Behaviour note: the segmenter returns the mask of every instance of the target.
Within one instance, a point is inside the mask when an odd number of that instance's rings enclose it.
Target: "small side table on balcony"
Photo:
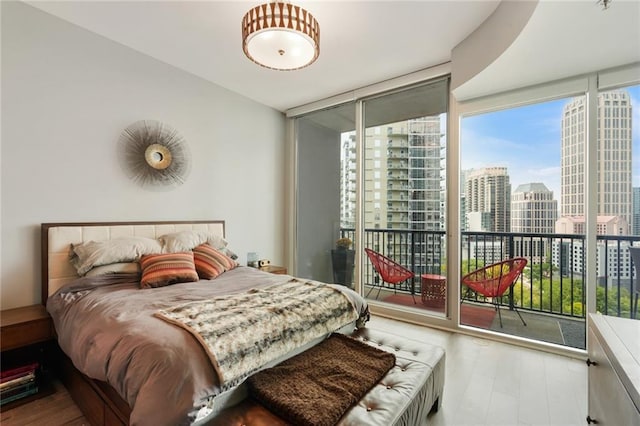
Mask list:
[[[435,274],[421,274],[421,299],[423,304],[427,306],[440,309],[444,308],[446,295],[446,278],[447,277]]]

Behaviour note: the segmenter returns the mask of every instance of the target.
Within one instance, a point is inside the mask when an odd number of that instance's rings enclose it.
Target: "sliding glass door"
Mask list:
[[[363,100],[364,122],[363,155],[363,202],[364,248],[368,249],[363,266],[363,291],[371,300],[437,314],[445,314],[447,290],[446,269],[445,157],[447,140],[448,78],[439,80]]]
[[[436,80],[300,116],[295,121],[296,147],[296,241],[297,251],[296,272],[298,276],[354,287],[354,263],[361,261],[361,290],[370,300],[444,316],[447,296],[446,261],[445,162],[449,78],[441,78]],[[408,275],[399,281],[395,271],[389,273],[374,266],[393,261]],[[356,110],[364,111],[363,130],[356,133]],[[387,259],[381,263],[375,261],[375,254]],[[358,247],[356,236],[362,236],[362,247]],[[358,160],[362,166],[362,172],[358,175]],[[355,232],[359,223],[360,233]]]

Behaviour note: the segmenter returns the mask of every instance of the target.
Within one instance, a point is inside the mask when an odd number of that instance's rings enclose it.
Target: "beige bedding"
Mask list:
[[[249,267],[240,267],[223,274],[212,281],[204,280],[151,289],[140,289],[137,282],[83,287],[85,280],[64,288],[48,299],[47,309],[52,315],[60,346],[78,369],[89,377],[107,382],[128,402],[132,409],[130,424],[176,425],[192,423],[198,410],[207,404],[212,397],[224,391],[203,347],[188,331],[153,316],[157,311],[190,301],[204,300],[223,295],[243,292],[258,287],[263,287],[288,281],[291,276],[269,274]],[[346,294],[354,304],[362,319],[369,315],[365,300],[347,287],[334,286]]]

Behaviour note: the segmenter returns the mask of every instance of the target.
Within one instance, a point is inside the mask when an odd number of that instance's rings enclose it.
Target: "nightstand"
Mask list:
[[[274,274],[287,274],[287,268],[282,266],[270,265],[268,265],[263,267],[259,268],[259,270],[267,272]]]
[[[51,319],[43,305],[34,305],[12,309],[0,311],[0,351],[4,351],[19,348],[53,339],[53,329]]]
[[[48,370],[48,347],[54,337],[52,321],[43,305],[34,305],[0,311],[0,350],[2,354],[2,367],[3,371],[27,365],[34,362],[38,362],[39,366],[36,373],[36,380],[38,384],[38,392],[20,399],[3,404],[0,408],[3,411],[52,393],[53,388]]]

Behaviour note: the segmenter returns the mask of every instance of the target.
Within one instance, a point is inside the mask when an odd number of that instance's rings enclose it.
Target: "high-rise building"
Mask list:
[[[489,167],[480,169],[475,169],[468,171],[465,187],[465,208],[467,216],[468,231],[510,232],[511,212],[511,186],[506,167]]]
[[[607,283],[606,277],[628,279],[630,268],[630,258],[627,246],[627,242],[599,240],[596,247],[597,276],[600,281],[604,276]],[[573,273],[584,274],[584,239],[568,239],[556,238],[553,243],[553,265],[560,268],[563,274]],[[627,235],[628,224],[622,216],[597,216],[596,221],[596,235]],[[558,219],[555,226],[555,234],[566,235],[586,235],[586,218],[582,216],[566,216]]]
[[[443,139],[441,116],[430,116],[366,128],[365,133],[364,156],[364,223],[366,228],[430,231],[441,231],[444,222],[442,206],[443,202],[442,149]],[[341,180],[341,227],[353,226],[355,217],[355,136],[343,136]],[[413,236],[420,239],[412,242],[415,257],[425,259],[438,265],[440,260],[440,242],[435,243],[429,239],[441,239],[438,235],[417,233]],[[398,248],[395,253],[407,253],[406,246],[410,242],[403,239],[407,232],[400,237],[393,237],[391,233],[388,241],[379,241],[389,252],[393,252],[393,245],[405,245],[404,249]],[[396,256],[395,260],[404,261]]]
[[[342,134],[341,147],[341,164],[340,187],[340,214],[341,228],[355,229],[356,183],[356,153],[355,132],[351,132]]]
[[[365,198],[364,205],[365,227],[370,228],[402,229],[439,231],[442,226],[441,198],[443,179],[441,172],[442,151],[441,142],[441,120],[439,116],[434,116],[415,119],[368,128],[365,133],[364,167],[365,179]],[[341,183],[344,192],[341,196],[342,226],[349,224],[354,217],[355,203],[355,136],[343,137],[343,157]]]
[[[611,288],[614,284],[616,280],[620,279],[622,285],[628,285],[631,277],[632,265],[628,246],[624,245],[620,245],[618,241],[598,241],[596,248],[596,275],[599,283],[606,283]],[[552,247],[552,263],[556,267],[565,275],[571,274],[582,275],[585,273],[586,266],[584,262],[585,246],[584,241],[578,240],[570,242],[559,239],[554,239]]]
[[[519,185],[513,193],[511,197],[511,232],[518,233],[541,233],[550,234],[554,232],[555,224],[558,217],[557,202],[553,197],[553,192],[548,189],[543,183],[528,183]]]
[[[631,234],[636,236],[640,236],[640,187],[634,187],[633,190],[632,213],[632,230]]]
[[[597,216],[596,221],[596,235],[627,235],[628,224],[624,218],[620,216]],[[555,233],[559,234],[586,235],[586,218],[583,216],[566,216],[559,218],[555,225]]]
[[[469,229],[467,220],[466,201],[466,182],[468,174],[472,170],[461,170],[460,173],[459,189],[460,197],[460,228],[461,232],[468,231]]]
[[[598,96],[598,126],[597,143],[598,149],[597,214],[601,216],[620,216],[630,225],[632,221],[631,209],[632,203],[632,158],[632,109],[629,95],[623,91],[602,92]],[[568,104],[563,108],[561,146],[561,216],[584,216],[586,167],[585,163],[586,135],[586,102],[584,97],[579,97]],[[631,232],[629,228],[625,233]]]
[[[528,183],[519,185],[511,196],[511,232],[516,233],[539,234],[553,234],[558,215],[557,202],[553,197],[553,193],[542,183]],[[514,237],[515,253],[519,256],[525,257],[532,263],[546,262],[549,249],[549,240],[545,238],[531,238],[523,239],[519,237]]]

